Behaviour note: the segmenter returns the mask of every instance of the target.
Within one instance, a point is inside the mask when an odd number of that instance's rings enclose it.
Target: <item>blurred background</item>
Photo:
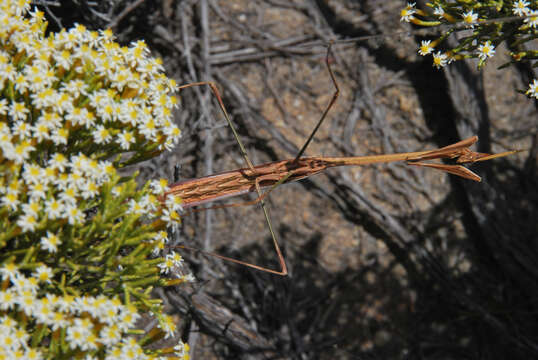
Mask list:
[[[530,151],[472,166],[484,180],[479,184],[433,170],[395,164],[334,169],[303,181],[278,187],[268,198],[271,219],[291,274],[287,277],[275,276],[193,253],[181,252],[197,281],[191,285],[157,291],[177,318],[180,337],[191,345],[191,359],[525,359],[538,357],[538,131],[537,102],[519,94],[537,74],[527,63],[498,70],[510,49],[500,47],[482,72],[476,70],[477,60],[459,61],[441,70],[433,69],[431,58],[416,54],[421,40],[436,38],[436,32],[416,33],[410,24],[398,21],[404,1],[304,0],[222,0],[100,1],[68,0],[64,1],[38,1],[53,31],[79,22],[91,29],[112,28],[121,44],[144,38],[154,55],[162,57],[167,75],[181,84],[207,80],[215,80],[254,165],[294,157],[314,127],[334,91],[325,63],[328,40],[364,37],[361,41],[335,44],[330,62],[341,90],[340,97],[305,155],[354,156],[433,149],[478,134],[477,152],[500,152],[516,148]],[[138,167],[144,179],[187,179],[244,167],[239,149],[209,89],[196,87],[180,91],[180,107],[174,118],[184,134],[178,148]],[[279,267],[260,206],[200,212],[183,217],[183,226],[172,233],[174,241],[264,266]]]

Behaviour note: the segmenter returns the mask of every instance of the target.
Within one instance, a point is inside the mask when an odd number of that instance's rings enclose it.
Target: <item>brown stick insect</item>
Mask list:
[[[335,89],[331,99],[305,143],[294,158],[257,165],[253,165],[224,105],[216,84],[212,82],[200,82],[188,84],[179,87],[180,90],[196,86],[209,86],[216,98],[228,125],[231,129],[239,147],[246,166],[242,168],[194,179],[187,180],[172,184],[164,196],[179,196],[183,201],[183,208],[188,209],[203,204],[252,192],[257,192],[257,198],[251,201],[213,206],[205,208],[187,210],[186,214],[213,209],[253,205],[259,203],[263,211],[280,265],[280,270],[275,270],[218,254],[197,249],[184,245],[173,246],[195,251],[265,272],[283,276],[288,274],[287,267],[274,232],[264,200],[274,189],[282,184],[300,180],[319,173],[331,167],[344,166],[352,166],[403,161],[409,165],[432,168],[471,180],[481,182],[481,177],[462,165],[503,157],[520,151],[516,150],[494,154],[478,153],[469,149],[479,138],[475,136],[435,150],[366,156],[346,157],[302,157],[339,95],[340,89],[330,65],[331,44],[329,44],[325,60],[330,77]],[[451,159],[455,164],[424,162],[436,159]],[[262,193],[263,188],[268,189]]]

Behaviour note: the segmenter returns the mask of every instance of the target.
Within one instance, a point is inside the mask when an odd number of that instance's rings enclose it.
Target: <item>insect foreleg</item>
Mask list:
[[[332,81],[335,88],[335,91],[329,103],[322,114],[318,122],[300,150],[297,154],[294,161],[298,161],[303,154],[315,135],[321,125],[325,119],[329,111],[332,107],[336,101],[339,95],[340,91],[339,87],[330,65],[329,59],[331,52],[332,41],[328,46],[325,62],[330,76]]]

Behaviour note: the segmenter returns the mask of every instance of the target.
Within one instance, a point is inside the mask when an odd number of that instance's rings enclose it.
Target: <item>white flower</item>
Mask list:
[[[538,98],[538,79],[534,79],[533,81],[534,82],[529,84],[529,88],[526,92],[526,94],[536,98],[537,100]]]
[[[17,194],[9,193],[8,193],[1,198],[1,202],[2,206],[6,206],[7,207],[12,211],[16,211],[18,207],[20,200],[19,202]]]
[[[15,304],[16,298],[16,292],[14,291],[10,291],[10,289],[6,289],[8,290],[0,290],[0,310],[4,311],[14,309],[16,302]],[[5,341],[3,341],[3,344],[5,344]]]
[[[23,70],[28,80],[28,87],[32,92],[36,92],[44,90],[48,86],[50,86],[47,75],[47,67],[44,65],[39,65],[35,64],[26,66]]]
[[[41,178],[43,174],[41,167],[35,164],[26,163],[24,166],[23,177],[24,180],[28,183],[34,183],[38,182]]]
[[[445,12],[444,13],[444,9],[440,6],[439,6],[434,9],[434,14],[437,15],[442,18]]]
[[[50,323],[54,321],[54,311],[53,306],[49,303],[47,299],[39,299],[35,302],[33,312],[37,323],[46,324]],[[34,359],[36,358],[31,358]]]
[[[163,317],[159,323],[159,327],[166,333],[165,340],[166,338],[174,336],[175,330],[176,332],[177,327],[172,317],[167,315],[163,315]]]
[[[64,213],[68,212],[67,206],[75,206],[75,205],[77,201],[77,196],[79,195],[77,189],[72,185],[68,185],[59,195],[59,199],[63,201],[65,205],[64,209]],[[67,182],[70,183],[72,182],[72,177],[68,176],[67,178]]]
[[[67,83],[63,84],[62,90],[71,94],[75,97],[77,97],[81,95],[87,95],[87,85],[84,81],[80,80],[72,80]]]
[[[93,325],[89,322],[82,321],[81,319],[75,319],[75,323],[67,328],[67,334],[66,339],[71,349],[81,348],[85,346],[87,339],[92,333]]]
[[[69,205],[64,208],[64,212],[63,217],[68,219],[68,223],[71,225],[79,224],[84,222],[84,214],[78,207]]]
[[[73,125],[87,125],[88,119],[88,110],[84,108],[74,107],[65,115],[65,119],[70,121]]]
[[[123,130],[118,136],[119,143],[121,148],[128,151],[131,146],[131,144],[135,143],[135,138],[132,132],[127,130]]]
[[[179,224],[181,221],[180,217],[177,211],[172,210],[164,209],[161,218],[164,222],[169,223],[169,225],[172,225],[176,223]]]
[[[5,80],[3,79],[8,80],[12,82],[15,82],[16,78],[17,78],[18,74],[17,70],[13,64],[9,63],[10,64],[6,64],[0,73],[0,79]]]
[[[99,188],[94,181],[89,180],[84,182],[81,189],[81,194],[82,198],[87,199],[85,200],[93,198],[99,194]]]
[[[160,271],[161,274],[168,274],[170,271],[175,265],[174,260],[168,256],[167,255],[163,262],[158,264],[158,266],[161,270]]]
[[[50,88],[47,88],[40,91],[32,92],[30,96],[32,100],[32,105],[38,109],[42,109],[53,105],[58,97],[58,93],[54,89]]]
[[[17,135],[22,138],[29,137],[30,137],[31,133],[31,127],[29,123],[25,121],[21,120],[18,120],[13,126],[12,130],[14,135]],[[16,104],[20,104],[23,108],[25,104],[20,103],[13,103]],[[29,110],[25,108],[26,112],[27,111]]]
[[[14,161],[16,163],[21,164],[30,157],[30,154],[35,148],[29,141],[25,140],[18,144],[13,148],[7,149],[3,149],[5,153],[4,156],[9,159]]]
[[[52,167],[53,169],[57,169],[58,171],[63,172],[68,162],[67,158],[61,153],[56,153],[52,155],[51,156],[48,161],[48,165]]]
[[[116,344],[120,342],[122,338],[122,333],[118,325],[114,324],[109,324],[111,325],[104,326],[101,330],[99,334],[99,341],[103,344],[109,346]]]
[[[158,180],[152,180],[150,184],[151,190],[152,188],[152,193],[156,195],[159,195],[169,190],[168,184],[168,180],[163,178],[162,178]]]
[[[524,0],[519,0],[513,3],[513,8],[512,10],[514,15],[520,16],[524,16],[528,14],[530,10],[528,7],[529,6],[529,2]]]
[[[472,10],[466,13],[465,14],[464,12],[462,16],[465,23],[472,24],[476,22],[478,18],[478,14],[474,13]]]
[[[30,214],[27,214],[20,216],[16,223],[21,229],[22,233],[28,232],[32,232],[35,228],[37,226],[38,220],[34,215]]]
[[[42,121],[38,121],[33,127],[33,137],[36,138],[38,142],[42,142],[44,140],[48,140],[51,136],[48,124]]]
[[[157,126],[154,119],[150,117],[146,117],[142,119],[145,120],[143,123],[139,123],[137,127],[138,127],[140,133],[144,135],[148,140],[153,140],[156,138],[157,132]]]
[[[25,215],[31,215],[36,218],[38,218],[39,210],[40,212],[41,207],[40,203],[36,201],[29,201],[27,202],[22,204],[22,210]]]
[[[538,10],[536,10],[528,12],[528,16],[530,16],[523,21],[528,24],[531,28],[535,28],[538,27]]]
[[[183,259],[180,254],[172,251],[171,254],[166,255],[167,260],[170,259],[173,263],[174,265],[179,267],[182,266],[183,262]]]
[[[164,134],[172,138],[173,139],[173,143],[176,144],[182,136],[181,130],[175,125],[165,126],[163,133],[164,131]]]
[[[120,313],[118,317],[119,322],[117,322],[120,328],[124,331],[126,331],[134,326],[136,322],[141,316],[137,311],[136,307],[135,307],[131,305],[129,306],[122,306],[121,309]]]
[[[165,143],[159,145],[159,150],[165,150],[170,151],[174,148],[175,144],[175,142],[170,138],[163,142]]]
[[[32,294],[36,294],[39,287],[38,283],[36,279],[32,277],[28,278],[23,275],[19,275],[16,279],[12,280],[12,283],[19,293],[28,292]],[[26,296],[28,294],[22,294],[22,296]]]
[[[495,48],[491,43],[489,40],[484,43],[479,45],[478,48],[478,53],[479,51],[478,57],[483,61],[490,57],[493,57],[495,53]]]
[[[33,276],[41,282],[51,283],[51,279],[53,278],[53,273],[51,268],[46,266],[47,265],[42,265],[38,267],[33,275]]]
[[[408,3],[406,7],[405,8],[401,10],[400,14],[401,16],[400,21],[409,22],[414,18],[414,14],[416,13],[416,9],[415,7],[416,3]]]
[[[46,198],[46,188],[44,184],[40,182],[37,182],[29,186],[30,188],[29,194],[32,201],[36,201],[40,199],[43,200]]]
[[[189,345],[185,343],[180,339],[178,342],[179,343],[175,346],[174,347],[174,352],[175,350],[177,356],[181,359],[188,359],[189,357],[189,349],[190,351]]]
[[[165,231],[159,231],[155,237],[152,239],[155,241],[159,241],[168,242],[168,233]]]
[[[181,212],[183,211],[182,200],[180,197],[171,195],[166,197],[165,204],[166,208],[173,210],[171,211]]]
[[[59,66],[64,68],[65,69],[69,69],[72,63],[73,59],[69,50],[64,50],[62,51],[56,51],[53,53],[53,57],[56,62],[56,66]]]
[[[196,279],[192,273],[189,273],[185,275],[184,274],[183,279],[187,282],[195,282],[196,280]]]
[[[154,195],[146,194],[140,199],[139,204],[146,209],[146,213],[147,212],[153,213],[156,212],[160,204],[159,204]]]
[[[28,84],[29,84],[28,80],[23,74],[19,73],[18,74],[14,82],[15,84],[15,88],[18,92],[23,93],[27,90],[28,90]]]
[[[102,125],[98,125],[92,133],[94,140],[97,144],[105,144],[109,142],[112,138],[112,137],[109,130]]]
[[[56,101],[52,104],[52,108],[53,108],[55,112],[62,114],[72,111],[73,108],[75,103],[75,98],[70,94],[66,92],[60,92],[62,91],[58,92],[57,91]]]
[[[41,116],[38,118],[38,122],[46,124],[49,129],[53,130],[61,127],[63,122],[63,119],[58,113],[52,112],[43,111]]]
[[[53,253],[57,251],[57,247],[61,244],[61,241],[58,236],[54,234],[49,231],[47,231],[47,236],[42,237],[40,241],[41,247],[44,250]]]
[[[421,43],[421,45],[418,51],[419,54],[423,56],[430,54],[433,50],[433,46],[431,46],[431,41],[429,40],[423,40]]]
[[[51,138],[53,142],[57,146],[61,144],[66,145],[69,135],[69,130],[66,128],[62,127],[62,128],[55,129],[51,137]]]
[[[0,275],[2,275],[2,280],[6,280],[9,279],[13,280],[17,278],[20,274],[18,270],[17,265],[11,262],[9,263],[4,263],[2,267],[0,269]]]
[[[433,64],[436,68],[440,69],[439,68],[446,66],[448,60],[448,56],[445,54],[439,51],[433,55]]]
[[[132,214],[143,215],[146,213],[146,210],[144,206],[135,200],[133,199],[131,199],[128,204],[129,206],[129,208],[128,213]]]

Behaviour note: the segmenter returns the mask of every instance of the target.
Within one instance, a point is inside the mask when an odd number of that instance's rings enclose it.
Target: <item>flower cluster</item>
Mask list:
[[[152,298],[147,289],[153,286],[173,285],[192,280],[192,276],[181,272],[182,259],[177,253],[162,259],[155,251],[163,248],[167,241],[166,226],[180,222],[181,200],[172,196],[160,201],[168,186],[164,180],[153,181],[140,188],[135,181],[136,175],[121,177],[116,169],[153,157],[175,145],[180,137],[180,131],[172,120],[172,111],[176,107],[175,82],[164,75],[161,61],[149,56],[149,50],[142,40],[123,47],[115,42],[111,31],[89,31],[82,25],[45,36],[46,23],[42,12],[30,9],[30,0],[0,0],[0,274],[3,280],[0,295],[0,358],[59,358],[154,359],[165,353],[174,353],[182,359],[188,359],[188,346],[180,342],[176,350],[150,350],[143,348],[152,338],[137,340],[126,335],[136,331],[141,312],[150,312],[159,322],[158,332],[166,337],[174,335],[175,328],[163,314],[160,302]],[[163,279],[160,274],[171,273],[167,263],[179,269],[174,279]]]
[[[57,295],[50,293],[43,297],[38,296],[41,284],[51,283],[52,270],[43,265],[35,270],[30,277],[26,277],[12,262],[0,268],[0,273],[5,284],[10,283],[10,287],[0,292],[0,308],[3,313],[23,314],[31,319],[35,319],[35,326],[46,327],[58,335],[64,329],[68,345],[71,350],[95,351],[104,345],[110,348],[109,354],[131,352],[142,353],[140,346],[132,342],[124,336],[127,331],[133,328],[136,322],[140,317],[135,306],[129,305],[124,305],[119,298],[109,298],[103,295],[95,297],[87,295],[83,296]],[[6,355],[10,353],[19,351],[27,358],[35,359],[40,357],[39,351],[28,346],[28,341],[35,337],[10,316],[4,315],[0,318],[0,326],[3,330],[0,334],[0,352]],[[30,357],[29,353],[35,354]]]
[[[428,12],[417,8],[415,3],[408,3],[406,7],[400,11],[401,21],[413,23],[420,26],[437,26],[445,24],[452,25],[440,37],[434,40],[424,40],[417,52],[423,56],[433,54],[433,65],[437,68],[441,68],[453,61],[468,58],[478,58],[478,68],[483,67],[487,60],[495,55],[495,50],[505,39],[514,39],[511,48],[523,49],[522,44],[535,38],[538,30],[538,5],[525,0],[515,0],[502,2],[470,0],[465,2],[445,0],[434,0],[426,4],[432,10]],[[466,31],[465,37],[461,37],[457,46],[447,51],[435,50],[443,41],[456,31]],[[511,52],[512,61],[535,61],[538,57],[538,50],[523,50]],[[525,93],[538,99],[537,85],[538,80],[534,79]],[[508,18],[515,15],[522,19],[517,23],[504,22],[504,18]],[[491,22],[495,19],[499,19],[499,22]]]

